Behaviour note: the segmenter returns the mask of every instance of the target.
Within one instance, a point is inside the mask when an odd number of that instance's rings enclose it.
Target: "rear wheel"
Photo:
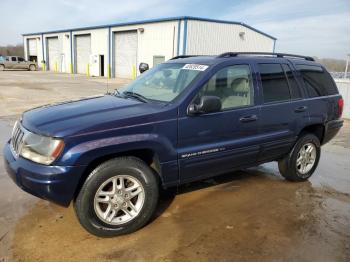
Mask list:
[[[30,71],[36,71],[36,66],[34,65],[30,65],[29,68]]]
[[[0,71],[4,71],[5,67],[4,65],[0,65]]]
[[[299,138],[293,149],[291,151],[287,156],[278,162],[279,170],[283,177],[291,181],[304,181],[308,179],[314,172],[317,167],[320,157],[321,151],[319,138],[312,134],[305,134]]]
[[[150,219],[155,211],[158,200],[158,184],[156,176],[152,170],[142,160],[132,157],[124,157],[110,160],[97,167],[88,177],[80,191],[75,201],[74,206],[76,214],[80,222],[85,229],[96,236],[105,237],[115,236],[133,232],[145,225]]]

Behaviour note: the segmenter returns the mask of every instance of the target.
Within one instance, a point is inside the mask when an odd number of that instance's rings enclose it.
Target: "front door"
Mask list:
[[[13,57],[9,57],[9,61],[8,65],[10,65],[6,68],[11,69],[17,69],[18,64],[17,66],[18,60],[17,62],[17,57],[11,56]]]
[[[216,96],[220,98],[222,105],[222,110],[218,112],[196,115],[191,116],[187,114],[179,117],[178,144],[178,153],[180,172],[180,178],[181,182],[188,182],[194,180],[211,176],[229,171],[235,168],[245,166],[256,161],[257,156],[259,149],[258,132],[259,114],[259,109],[255,104],[254,94],[255,90],[250,66],[246,64],[240,65],[231,65],[223,68],[216,72],[204,86],[200,90],[191,103],[199,103],[200,97],[205,96]]]

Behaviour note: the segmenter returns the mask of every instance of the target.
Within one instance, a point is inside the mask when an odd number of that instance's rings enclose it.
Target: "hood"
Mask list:
[[[153,114],[160,105],[156,105],[152,103],[145,103],[129,98],[122,98],[110,95],[89,98],[39,107],[23,113],[22,123],[25,128],[33,132],[49,136],[62,137],[88,132],[98,131],[115,127],[115,125],[111,126],[114,122],[118,121],[119,127],[123,119],[127,119],[136,116],[143,116],[144,122],[148,120],[144,116]]]

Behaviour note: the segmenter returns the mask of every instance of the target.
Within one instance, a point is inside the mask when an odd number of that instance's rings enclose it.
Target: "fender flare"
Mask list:
[[[166,137],[162,136],[162,137],[157,134],[135,134],[133,135],[129,135],[113,137],[104,138],[83,142],[70,148],[66,151],[63,154],[58,161],[70,166],[87,165],[99,158],[110,155],[123,153],[129,151],[147,149],[154,152],[158,155],[160,163],[177,159],[177,152],[170,141]]]

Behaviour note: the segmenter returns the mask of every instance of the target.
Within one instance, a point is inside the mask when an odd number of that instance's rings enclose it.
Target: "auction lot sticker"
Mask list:
[[[207,65],[193,64],[187,64],[181,69],[194,70],[201,71],[205,71],[208,67]]]

